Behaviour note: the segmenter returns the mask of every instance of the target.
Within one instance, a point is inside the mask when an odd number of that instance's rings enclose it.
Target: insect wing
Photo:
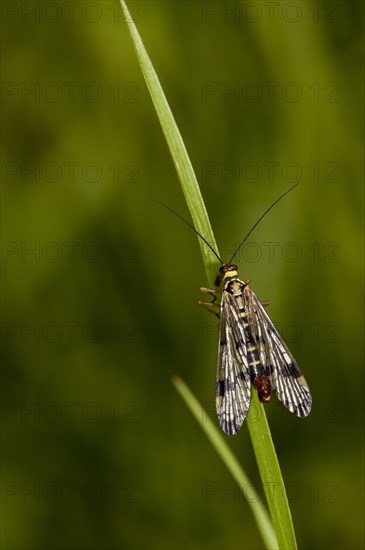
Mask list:
[[[247,358],[246,340],[235,297],[223,290],[220,317],[216,393],[216,406],[219,423],[223,431],[229,435],[234,435],[239,431],[248,413],[251,395],[251,383]]]
[[[291,412],[300,417],[304,417],[308,416],[311,410],[312,402],[312,397],[306,381],[297,363],[266,312],[254,293],[250,289],[250,297],[248,307],[250,311],[250,315],[254,320],[252,325],[259,350],[260,358],[262,363],[265,367],[266,373],[270,380],[272,389],[281,403]]]

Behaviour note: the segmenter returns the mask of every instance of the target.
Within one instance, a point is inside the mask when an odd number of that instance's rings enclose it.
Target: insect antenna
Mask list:
[[[262,220],[277,203],[286,195],[290,192],[298,185],[300,184],[296,183],[286,191],[279,196],[265,211],[255,223],[247,234],[236,249],[228,263],[229,264],[231,264],[239,251],[248,238],[254,230]]]
[[[223,265],[223,263],[221,259],[217,253],[205,238],[194,228],[192,224],[191,224],[177,212],[162,202],[150,196],[146,195],[144,197],[156,203],[165,208],[180,219],[181,220],[191,229],[196,233],[209,248],[217,258],[222,265]]]

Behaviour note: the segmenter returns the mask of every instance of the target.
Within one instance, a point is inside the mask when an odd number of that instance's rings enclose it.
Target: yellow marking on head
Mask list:
[[[227,278],[238,276],[238,274],[237,270],[229,270],[224,273],[223,281]]]

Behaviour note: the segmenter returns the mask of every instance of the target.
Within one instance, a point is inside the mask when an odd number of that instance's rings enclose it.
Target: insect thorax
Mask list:
[[[215,286],[219,287],[220,285],[221,287],[222,282],[226,283],[228,281],[233,279],[234,278],[238,278],[238,269],[237,265],[233,264],[224,264],[219,268],[219,273],[215,280]]]

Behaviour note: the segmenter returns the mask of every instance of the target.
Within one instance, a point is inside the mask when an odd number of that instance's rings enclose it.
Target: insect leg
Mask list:
[[[220,305],[213,302],[210,302],[198,301],[198,304],[212,314],[219,318],[220,317],[219,313]]]
[[[211,296],[213,296],[213,298],[212,302],[199,301],[198,304],[208,311],[213,314],[219,318],[219,313],[215,310],[220,309],[220,305],[216,303],[217,297],[221,294],[221,290],[215,290],[203,287],[202,288],[201,286],[200,291]]]
[[[200,291],[206,294],[212,295],[212,296],[216,297],[219,290],[211,289],[203,287],[200,287]]]

